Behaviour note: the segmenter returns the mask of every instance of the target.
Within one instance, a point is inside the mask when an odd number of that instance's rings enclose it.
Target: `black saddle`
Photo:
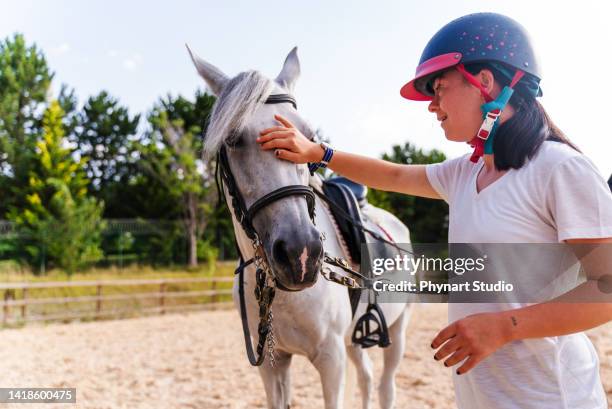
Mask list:
[[[367,192],[367,187],[352,181],[344,177],[336,177],[323,181],[323,191],[325,195],[335,203],[347,214],[353,219],[363,224],[361,212],[360,210],[367,202],[366,196]],[[336,209],[332,206],[330,209],[346,243],[351,257],[355,261],[360,262],[361,258],[361,244],[365,242],[365,236],[363,231],[352,224]]]
[[[367,205],[367,194],[368,190],[367,186],[357,183],[349,179],[342,176],[340,176],[329,179],[332,183],[340,184],[348,187],[351,191],[355,197],[360,208],[363,208],[366,203]]]

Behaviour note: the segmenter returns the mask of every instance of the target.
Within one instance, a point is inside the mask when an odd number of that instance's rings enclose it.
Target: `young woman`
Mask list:
[[[401,95],[410,100],[430,101],[428,108],[438,119],[448,141],[469,142],[475,151],[462,157],[431,165],[402,165],[338,151],[308,140],[285,118],[277,116],[280,126],[262,131],[258,141],[263,149],[273,149],[278,158],[298,163],[317,163],[323,160],[337,173],[376,189],[446,200],[450,207],[449,243],[543,243],[570,242],[612,243],[612,196],[606,182],[593,165],[563,134],[552,122],[536,98],[542,95],[538,64],[527,33],[517,22],[499,14],[479,13],[462,17],[444,26],[428,43],[423,53],[414,79],[401,88]],[[599,375],[599,363],[593,346],[583,331],[612,321],[612,303],[556,303],[546,302],[500,311],[475,304],[449,304],[449,319],[452,323],[437,334],[431,345],[436,350],[434,358],[456,368],[453,375],[458,408],[463,409],[519,409],[608,408]]]

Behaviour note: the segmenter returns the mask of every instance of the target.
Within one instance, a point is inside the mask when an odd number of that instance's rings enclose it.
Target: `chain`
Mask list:
[[[260,342],[263,342],[262,334],[266,334],[267,344],[267,350],[271,368],[275,366],[275,359],[274,350],[276,342],[274,333],[273,322],[273,314],[271,308],[275,293],[275,283],[265,258],[262,244],[257,236],[252,242],[255,253],[254,258],[254,262],[256,266],[256,281],[255,296],[258,301],[260,322],[259,324]]]
[[[275,360],[274,349],[276,342],[274,333],[273,322],[273,314],[270,308],[268,314],[267,323],[269,330],[267,341],[268,343],[268,354],[270,366],[272,369],[275,365]]]

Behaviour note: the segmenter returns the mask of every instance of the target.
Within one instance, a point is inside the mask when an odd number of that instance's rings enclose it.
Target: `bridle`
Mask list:
[[[302,185],[290,185],[281,187],[266,194],[262,197],[258,199],[249,207],[246,206],[246,202],[243,197],[232,173],[227,154],[226,147],[224,144],[220,149],[217,160],[218,170],[220,173],[222,180],[232,200],[232,207],[236,218],[239,222],[248,238],[254,241],[259,241],[259,236],[253,225],[253,219],[256,214],[265,207],[286,197],[293,196],[304,196],[306,199],[310,218],[314,223],[315,209],[315,196],[311,187]],[[275,94],[270,96],[266,99],[265,104],[270,104],[291,103],[297,110],[297,105],[295,100],[290,94]]]
[[[244,199],[236,183],[230,167],[225,146],[222,146],[218,156],[218,169],[224,184],[232,200],[232,207],[234,211],[234,215],[241,225],[246,235],[252,240],[258,240],[259,236],[253,225],[253,219],[256,214],[265,207],[288,196],[304,196],[306,199],[310,218],[314,221],[315,209],[315,198],[314,193],[311,187],[302,185],[290,185],[281,187],[266,194],[257,200],[248,208]]]
[[[239,291],[241,316],[248,358],[251,364],[257,366],[261,365],[265,356],[264,349],[267,339],[270,364],[274,366],[274,347],[275,341],[272,327],[273,315],[270,307],[274,298],[276,286],[282,290],[291,291],[280,283],[269,266],[260,237],[253,224],[253,219],[257,213],[265,207],[284,198],[292,196],[303,196],[306,200],[310,219],[314,224],[315,214],[315,194],[311,186],[299,185],[287,185],[271,191],[255,201],[249,208],[247,206],[234,177],[229,162],[225,144],[220,149],[217,158],[216,180],[219,196],[225,198],[219,179],[223,183],[231,199],[231,204],[234,215],[252,244],[255,256],[245,261],[240,248],[236,245],[240,258],[240,263],[235,273],[239,275]],[[244,269],[251,264],[256,264],[256,283],[255,294],[259,307],[259,318],[257,355],[256,357],[251,342],[244,297]],[[272,94],[263,103],[272,104],[291,103],[297,110],[297,104],[294,98],[288,94]]]
[[[284,198],[291,196],[304,196],[307,203],[310,218],[314,224],[315,212],[315,195],[311,186],[299,185],[287,185],[274,190],[257,199],[250,207],[247,207],[246,202],[243,197],[232,173],[227,154],[226,146],[222,145],[217,157],[217,173],[221,175],[221,179],[227,190],[231,198],[231,204],[236,218],[240,224],[248,238],[252,241],[255,247],[260,247],[262,243],[256,230],[253,225],[253,219],[257,213],[265,207]],[[297,105],[295,100],[290,94],[272,94],[265,100],[264,104],[270,104],[291,103],[297,110]],[[223,193],[219,186],[220,194]]]

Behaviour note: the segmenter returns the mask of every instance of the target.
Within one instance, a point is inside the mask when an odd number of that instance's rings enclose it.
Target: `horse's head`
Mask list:
[[[274,114],[280,114],[287,118],[306,136],[314,137],[314,132],[301,117],[288,98],[276,103],[265,103],[270,95],[291,94],[300,71],[296,48],[289,53],[278,77],[273,81],[254,71],[244,72],[231,79],[217,68],[192,54],[192,58],[197,70],[217,97],[205,138],[205,156],[210,159],[217,155],[222,165],[226,164],[229,169],[230,177],[235,181],[234,198],[227,196],[229,207],[233,209],[235,228],[252,227],[262,244],[266,259],[277,281],[283,286],[293,291],[313,286],[317,279],[323,252],[320,234],[311,220],[307,195],[299,194],[300,186],[308,186],[309,173],[306,164],[299,165],[277,159],[271,151],[263,151],[255,141],[262,129],[278,125],[274,119]],[[246,220],[241,223],[232,202],[238,195],[238,208],[248,209]],[[267,195],[287,186],[295,188],[294,192],[262,200]],[[226,183],[226,190],[232,189]]]

